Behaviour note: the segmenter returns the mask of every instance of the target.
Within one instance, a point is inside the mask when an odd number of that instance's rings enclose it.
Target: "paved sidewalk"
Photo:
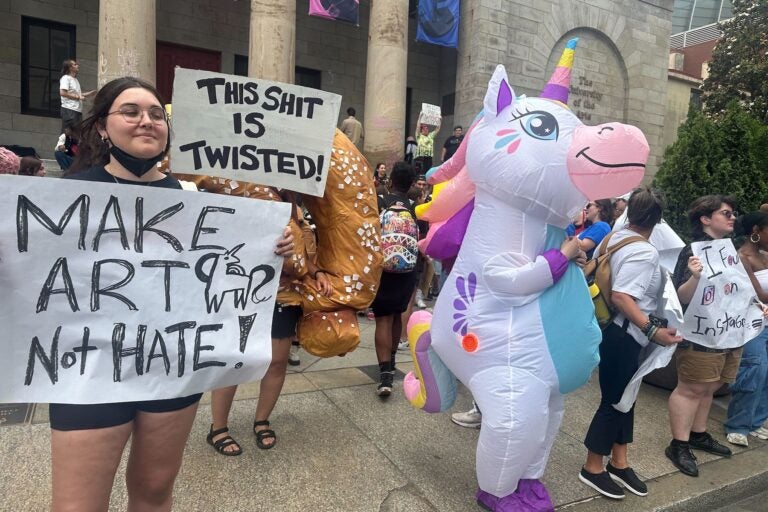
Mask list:
[[[229,424],[233,435],[245,448],[242,457],[222,457],[204,442],[211,418],[208,396],[204,397],[187,446],[184,464],[176,486],[175,510],[191,511],[316,512],[469,512],[482,510],[473,501],[476,488],[474,461],[478,431],[452,425],[447,414],[432,415],[413,409],[403,397],[400,386],[386,403],[375,397],[376,360],[373,345],[373,322],[360,317],[362,341],[359,348],[345,357],[321,360],[301,352],[302,366],[290,367],[284,391],[271,420],[279,440],[274,450],[259,451],[250,430],[258,394],[258,383],[240,386]],[[680,474],[662,454],[669,437],[666,400],[669,392],[643,385],[637,404],[635,442],[629,454],[637,473],[650,484],[647,498],[629,497],[621,504],[598,497],[576,477],[586,454],[581,441],[600,398],[595,376],[589,384],[567,397],[565,417],[544,479],[559,509],[575,512],[587,511],[714,510],[732,495],[742,500],[757,481],[765,488],[767,443],[750,437],[750,449],[737,449],[729,461],[698,452],[702,475],[695,479]],[[31,425],[0,427],[0,511],[43,511],[50,506],[50,456],[46,406],[38,406]],[[116,480],[110,511],[125,510],[124,463]],[[711,414],[710,431],[722,441],[723,401],[719,401]],[[470,408],[472,398],[462,386],[454,411]],[[405,372],[411,369],[410,356],[400,352],[398,367]]]

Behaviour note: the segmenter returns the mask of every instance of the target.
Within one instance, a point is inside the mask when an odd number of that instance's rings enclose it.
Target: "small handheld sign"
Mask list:
[[[693,297],[686,310],[683,327],[679,332],[686,339],[707,347],[720,349],[740,347],[759,334],[763,327],[762,309],[757,305],[755,291],[731,239],[719,239],[692,243],[693,255],[699,257],[703,265],[703,270]]]
[[[342,96],[315,89],[246,77],[179,68],[175,72],[173,100],[173,144],[171,152],[171,168],[177,172],[216,176],[288,189],[316,196],[323,196],[335,129]]]
[[[437,126],[441,121],[441,108],[438,106],[425,103],[422,103],[421,116],[421,122],[428,125],[433,126]]]

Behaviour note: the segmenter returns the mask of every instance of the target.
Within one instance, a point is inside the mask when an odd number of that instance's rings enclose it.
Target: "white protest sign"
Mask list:
[[[421,122],[428,125],[433,126],[437,126],[441,121],[441,108],[438,106],[425,103],[422,103],[421,114]]]
[[[637,398],[644,377],[656,369],[666,367],[678,345],[661,346],[647,341],[640,354],[639,358],[640,366],[628,383],[619,402],[611,405],[616,409],[625,413],[631,409]],[[667,320],[669,328],[679,330],[684,323],[682,307],[668,271],[662,269],[662,287],[657,302],[656,315]],[[660,226],[657,225],[653,232]]]
[[[697,242],[692,243],[693,255],[699,257],[703,265],[702,274],[692,299],[685,312],[684,323],[680,333],[685,339],[707,347],[720,349],[740,347],[759,333],[763,325],[762,311],[755,303],[756,297],[754,289],[732,241],[728,239]]]
[[[271,358],[270,326],[282,261],[273,250],[290,216],[290,204],[146,186],[123,185],[0,175],[5,200],[0,205],[0,309],[3,355],[0,359],[0,402],[100,403],[177,397],[262,378]]]
[[[288,189],[316,196],[323,196],[336,124],[342,96],[315,89],[246,77],[204,71],[176,68],[173,95],[173,142],[171,154],[171,168],[178,172],[216,176]]]

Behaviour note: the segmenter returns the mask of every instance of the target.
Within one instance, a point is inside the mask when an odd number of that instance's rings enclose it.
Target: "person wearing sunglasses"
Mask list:
[[[669,415],[673,439],[664,453],[682,473],[694,477],[699,474],[695,456],[691,453],[691,448],[726,457],[731,457],[731,450],[714,439],[707,431],[707,421],[714,394],[724,383],[730,384],[735,381],[741,360],[742,347],[731,349],[713,349],[685,340],[676,350],[676,361],[678,384],[669,399]],[[735,198],[721,195],[708,195],[695,199],[689,207],[688,215],[692,228],[693,242],[722,239],[732,234],[737,214]],[[690,243],[680,251],[672,280],[684,309],[691,303],[703,270],[703,262],[693,254]]]
[[[584,210],[586,228],[578,236],[581,248],[586,254],[588,259],[591,259],[595,249],[602,241],[607,234],[611,232],[613,220],[613,205],[610,199],[601,199],[588,203]]]

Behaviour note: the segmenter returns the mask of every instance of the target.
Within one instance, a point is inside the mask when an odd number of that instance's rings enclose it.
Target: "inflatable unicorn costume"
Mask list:
[[[477,451],[478,503],[490,511],[553,510],[553,504],[540,480],[563,415],[563,395],[583,385],[598,362],[598,346],[601,338],[583,273],[558,250],[565,239],[564,227],[589,200],[621,195],[641,183],[649,148],[644,136],[636,127],[615,123],[586,127],[566,106],[576,39],[568,44],[552,78],[539,98],[514,97],[503,66],[496,67],[485,97],[483,109],[454,157],[430,176],[432,184],[450,180],[422,215],[432,222],[424,250],[443,259],[460,243],[456,261],[434,308],[434,317],[425,311],[414,314],[409,322],[409,337],[417,374],[409,373],[404,383],[405,395],[414,405],[432,413],[450,408],[455,397],[455,376],[470,389],[483,414]],[[475,189],[474,198],[467,194],[468,187]]]

